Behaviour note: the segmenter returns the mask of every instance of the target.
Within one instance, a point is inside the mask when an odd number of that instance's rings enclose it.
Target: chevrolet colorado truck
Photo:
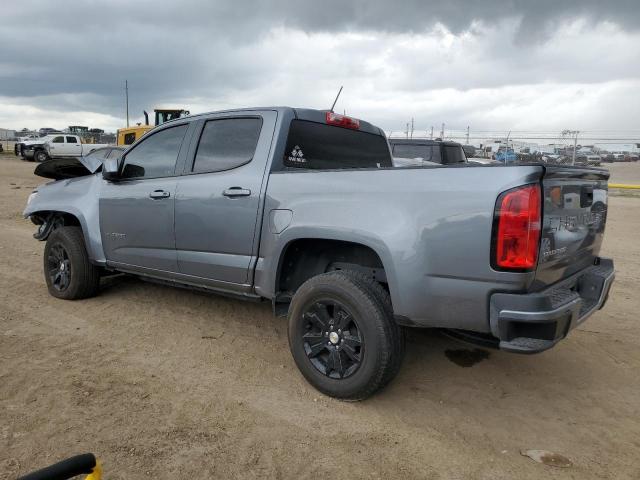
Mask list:
[[[322,393],[343,399],[361,400],[388,384],[399,370],[404,352],[404,327],[444,328],[468,339],[512,352],[535,353],[552,347],[605,303],[614,275],[613,261],[599,256],[607,213],[607,171],[592,168],[542,165],[487,166],[467,164],[393,167],[390,148],[383,131],[367,122],[327,111],[278,107],[215,112],[182,118],[162,124],[126,150],[121,157],[84,165],[84,173],[40,186],[30,195],[24,214],[38,226],[35,239],[46,241],[43,260],[45,281],[51,296],[72,301],[98,294],[101,276],[117,272],[172,285],[210,291],[254,301],[270,300],[276,315],[288,315],[288,340],[292,356],[303,376]]]

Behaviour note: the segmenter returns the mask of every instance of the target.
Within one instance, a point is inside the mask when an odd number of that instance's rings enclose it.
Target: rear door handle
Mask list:
[[[158,199],[169,198],[170,196],[170,192],[162,190],[155,190],[149,194],[149,197],[153,199]]]
[[[231,187],[231,188],[224,190],[223,195],[227,197],[237,197],[250,196],[251,194],[251,190],[242,188],[240,187]]]

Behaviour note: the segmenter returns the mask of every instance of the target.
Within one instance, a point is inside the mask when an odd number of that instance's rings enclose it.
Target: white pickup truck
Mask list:
[[[84,144],[78,135],[63,133],[48,135],[37,140],[38,141],[25,142],[20,150],[23,158],[29,160],[34,160],[40,162],[46,161],[50,158],[61,157],[81,157],[99,148],[108,146],[108,144]]]

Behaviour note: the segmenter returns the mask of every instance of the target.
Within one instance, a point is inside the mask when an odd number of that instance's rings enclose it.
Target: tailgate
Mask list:
[[[607,213],[607,201],[609,172],[603,169],[565,166],[546,166],[542,182],[543,196],[543,218],[538,265],[533,290],[540,290],[593,264],[599,253],[603,237]]]

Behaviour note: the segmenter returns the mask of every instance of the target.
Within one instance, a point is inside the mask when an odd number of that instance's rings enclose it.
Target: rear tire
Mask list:
[[[341,399],[355,401],[367,398],[390,382],[398,372],[404,352],[404,338],[402,329],[394,321],[388,294],[380,285],[360,273],[349,271],[335,271],[316,276],[305,282],[295,293],[289,311],[289,344],[295,362],[307,381],[324,394]]]
[[[44,251],[44,273],[49,293],[54,297],[69,300],[87,298],[95,295],[99,292],[100,269],[91,263],[87,253],[81,228],[73,226],[65,226],[56,229],[49,235]]]

